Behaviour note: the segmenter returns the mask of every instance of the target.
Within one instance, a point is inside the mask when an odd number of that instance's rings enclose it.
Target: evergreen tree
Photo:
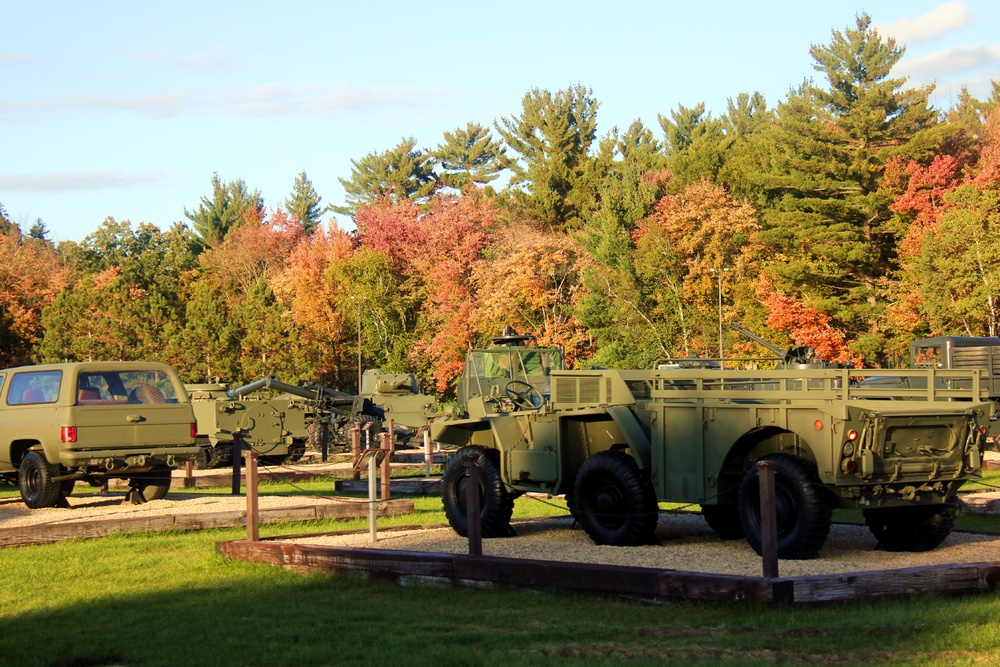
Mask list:
[[[479,124],[469,122],[465,128],[458,128],[452,132],[444,132],[444,142],[440,144],[433,154],[442,171],[440,179],[444,185],[460,191],[470,187],[484,185],[495,180],[509,163],[503,143],[493,139],[489,129]]]
[[[230,232],[237,227],[246,224],[258,224],[264,217],[265,212],[263,199],[258,191],[250,192],[242,179],[224,184],[217,173],[212,178],[212,199],[203,195],[199,208],[192,212],[185,209],[185,216],[192,221],[194,230],[204,244],[209,247],[214,247],[222,243]]]
[[[436,187],[436,180],[433,172],[434,156],[427,152],[416,149],[416,139],[405,138],[395,147],[383,153],[370,153],[358,161],[352,160],[352,173],[350,179],[339,179],[347,195],[345,205],[330,207],[337,213],[353,216],[361,206],[373,203],[381,198],[387,197],[397,201],[404,198],[410,198],[420,202],[430,195]]]
[[[311,236],[321,220],[324,209],[320,206],[322,199],[317,193],[311,181],[304,170],[296,178],[291,196],[284,201],[287,212],[299,221],[305,234]]]
[[[502,119],[494,125],[506,143],[519,158],[511,166],[513,173],[509,188],[526,217],[537,220],[551,229],[561,229],[579,226],[586,214],[585,206],[592,201],[601,176],[596,174],[590,150],[596,138],[596,114],[599,104],[589,88],[578,85],[553,94],[547,90],[533,89],[522,98],[522,112],[520,116]]]
[[[860,14],[853,29],[834,33],[831,45],[811,47],[816,69],[826,76],[828,89],[805,83],[779,106],[766,187],[772,205],[766,213],[763,239],[779,250],[770,270],[778,288],[808,295],[808,305],[827,312],[855,339],[854,352],[867,357],[878,347],[876,290],[879,279],[889,270],[895,258],[895,233],[887,227],[889,194],[879,189],[887,160],[893,156],[926,157],[941,134],[932,132],[936,117],[926,102],[932,87],[904,89],[905,79],[888,77],[905,50],[890,38],[882,40],[867,14]]]
[[[0,234],[10,234],[17,230],[17,233],[21,233],[19,227],[9,219],[2,203],[0,203]]]

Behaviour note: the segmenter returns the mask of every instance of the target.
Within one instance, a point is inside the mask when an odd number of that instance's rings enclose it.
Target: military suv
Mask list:
[[[149,362],[89,362],[31,366],[0,370],[0,479],[17,479],[24,502],[30,509],[63,505],[78,479],[98,486],[111,478],[129,479],[129,498],[136,503],[165,497],[170,485],[172,468],[188,460],[197,461],[202,454],[195,442],[195,421],[187,393],[175,372],[167,365]]]

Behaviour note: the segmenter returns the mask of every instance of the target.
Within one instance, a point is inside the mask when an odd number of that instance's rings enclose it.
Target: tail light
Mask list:
[[[190,428],[190,432],[191,438],[196,438],[198,434],[197,425],[196,421],[195,423],[191,423]]]
[[[60,438],[62,443],[73,443],[77,442],[77,427],[73,426],[62,426],[60,432]]]

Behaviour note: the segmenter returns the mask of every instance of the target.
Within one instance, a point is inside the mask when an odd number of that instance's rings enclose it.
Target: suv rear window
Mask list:
[[[80,373],[78,378],[77,401],[78,405],[136,404],[177,403],[178,399],[174,386],[167,374],[161,371],[145,370],[124,370],[122,371],[100,371]]]
[[[54,371],[38,371],[17,373],[12,376],[10,383],[10,388],[7,398],[7,405],[20,405],[53,403],[57,401],[62,377],[62,371],[56,370]]]

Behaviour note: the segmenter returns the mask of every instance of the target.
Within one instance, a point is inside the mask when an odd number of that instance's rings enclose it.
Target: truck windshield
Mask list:
[[[468,356],[463,381],[467,390],[464,400],[477,396],[499,395],[503,393],[507,384],[515,380],[528,383],[547,399],[550,392],[549,374],[553,370],[561,369],[563,364],[561,352],[557,349],[539,348],[500,348],[471,351]]]

